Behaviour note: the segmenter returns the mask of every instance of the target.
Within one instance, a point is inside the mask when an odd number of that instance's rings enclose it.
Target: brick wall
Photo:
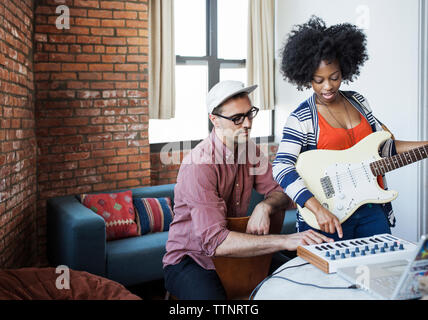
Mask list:
[[[33,0],[0,0],[0,146],[1,150],[0,155],[0,268],[8,268],[31,265],[35,258],[37,241],[36,236],[36,149],[34,111],[33,65],[32,61],[33,51],[32,39],[33,29]]]
[[[37,203],[40,253],[45,252],[46,199],[57,196],[150,185],[150,154],[148,138],[147,75],[148,53],[148,40],[147,1],[127,1],[39,0],[35,9],[35,43],[34,64],[36,95],[36,112],[38,155],[37,163],[38,173],[38,199]],[[59,14],[54,13],[59,1],[70,8],[70,29],[58,29],[55,23]]]

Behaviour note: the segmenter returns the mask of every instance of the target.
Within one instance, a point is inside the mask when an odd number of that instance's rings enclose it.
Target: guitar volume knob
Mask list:
[[[343,204],[338,204],[336,207],[337,210],[343,210],[344,208]]]

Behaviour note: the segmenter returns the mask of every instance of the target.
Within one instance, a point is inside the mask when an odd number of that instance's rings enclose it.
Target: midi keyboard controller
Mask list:
[[[313,245],[301,246],[297,247],[297,255],[312,264],[326,273],[335,273],[338,268],[386,262],[390,261],[403,259],[407,260],[411,259],[413,253],[417,246],[413,243],[396,237],[389,234],[379,234],[374,236]]]

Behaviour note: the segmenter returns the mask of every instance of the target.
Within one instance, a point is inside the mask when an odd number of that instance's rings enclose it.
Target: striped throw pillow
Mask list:
[[[167,197],[162,198],[134,198],[133,200],[134,206],[139,216],[140,230],[141,235],[149,233],[160,232],[169,230],[169,226],[172,221],[174,215],[173,211],[171,207],[171,200]]]

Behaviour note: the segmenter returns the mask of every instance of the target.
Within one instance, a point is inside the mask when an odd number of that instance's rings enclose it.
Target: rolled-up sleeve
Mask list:
[[[230,231],[227,228],[227,210],[226,205],[223,199],[219,197],[217,190],[217,177],[215,169],[212,165],[198,164],[200,165],[188,165],[185,169],[187,172],[182,177],[191,177],[191,179],[182,190],[181,198],[185,201],[191,215],[192,223],[192,235],[195,239],[189,239],[200,247],[195,249],[205,256],[213,257],[216,249],[226,238]]]

